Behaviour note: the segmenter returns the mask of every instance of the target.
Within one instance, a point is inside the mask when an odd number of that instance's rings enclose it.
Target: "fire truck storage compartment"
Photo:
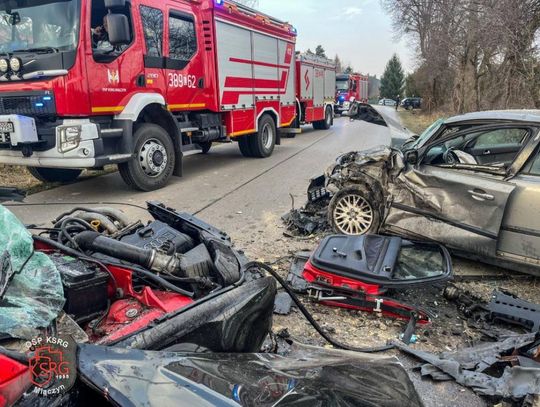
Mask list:
[[[295,82],[295,32],[286,24],[271,20],[259,29],[250,29],[248,25],[239,25],[221,18],[216,18],[217,61],[220,105],[222,110],[231,113],[224,116],[228,135],[248,134],[257,130],[257,122],[263,113],[267,112],[275,116],[277,128],[292,121],[296,114]],[[274,34],[266,33],[262,30],[272,30]]]
[[[301,54],[297,56],[297,67],[299,74],[297,77],[300,101],[302,105],[302,114],[303,122],[323,121],[325,117],[325,102],[333,103],[335,97],[336,79],[336,67],[333,61],[313,55],[307,54]]]

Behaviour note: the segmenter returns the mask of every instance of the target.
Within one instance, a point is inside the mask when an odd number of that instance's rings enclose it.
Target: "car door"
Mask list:
[[[428,163],[424,162],[422,152],[427,158],[431,150],[440,151],[444,143],[452,144],[453,138],[432,142],[420,153],[419,164],[409,165],[398,177],[393,188],[394,197],[384,228],[417,237],[425,238],[443,243],[454,249],[461,250],[483,256],[495,257],[502,222],[508,200],[516,187],[514,183],[506,180],[505,169],[497,166],[432,164],[436,159]],[[451,137],[467,139],[467,135],[474,133],[474,129],[459,133]]]
[[[532,264],[540,267],[540,218],[538,214],[540,210],[540,148],[536,149],[525,166],[512,181],[516,184],[516,189],[510,198],[502,225],[498,253],[502,258]]]

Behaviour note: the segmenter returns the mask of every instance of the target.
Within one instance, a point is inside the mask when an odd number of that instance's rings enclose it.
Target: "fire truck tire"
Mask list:
[[[253,157],[264,158],[271,156],[275,147],[277,136],[277,130],[275,121],[270,115],[264,114],[259,121],[259,129],[257,133],[250,136],[248,138],[250,145],[250,149],[252,153]]]
[[[238,142],[240,151],[244,157],[253,157],[253,154],[251,150],[250,142],[248,136],[242,136],[244,137],[239,137]]]
[[[377,233],[380,226],[380,215],[377,208],[375,195],[370,189],[353,186],[342,188],[333,196],[328,207],[328,220],[334,231],[337,233],[349,235],[361,235],[369,233]]]
[[[313,125],[314,129],[319,130],[329,130],[333,123],[332,110],[331,106],[327,106],[325,110],[325,116],[324,120],[313,122]]]
[[[201,148],[201,150],[203,154],[207,154],[210,150],[212,146],[213,143],[210,141],[206,142],[198,143]]]
[[[156,124],[144,123],[137,127],[134,135],[135,157],[129,161],[118,165],[120,174],[125,182],[131,187],[138,190],[147,192],[159,189],[165,186],[173,174],[176,159],[174,145],[172,140],[166,130]]]
[[[81,173],[83,171],[79,169],[65,169],[55,168],[33,167],[28,167],[28,171],[29,171],[31,175],[40,181],[45,182],[54,182],[67,183],[75,181]]]

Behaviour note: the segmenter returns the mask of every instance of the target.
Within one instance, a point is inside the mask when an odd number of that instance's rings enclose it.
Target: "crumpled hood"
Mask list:
[[[362,120],[370,123],[388,127],[391,138],[391,147],[399,147],[414,135],[411,131],[402,125],[393,107],[374,105],[363,103],[355,103],[349,111],[348,116],[353,120]]]

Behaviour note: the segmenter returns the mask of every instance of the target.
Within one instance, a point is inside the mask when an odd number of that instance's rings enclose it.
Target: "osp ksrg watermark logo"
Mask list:
[[[28,350],[29,361],[29,365],[31,376],[31,382],[35,385],[33,392],[43,396],[54,396],[65,393],[73,387],[76,379],[77,366],[76,365],[76,344],[71,337],[61,336],[39,336],[27,342],[26,346]]]

